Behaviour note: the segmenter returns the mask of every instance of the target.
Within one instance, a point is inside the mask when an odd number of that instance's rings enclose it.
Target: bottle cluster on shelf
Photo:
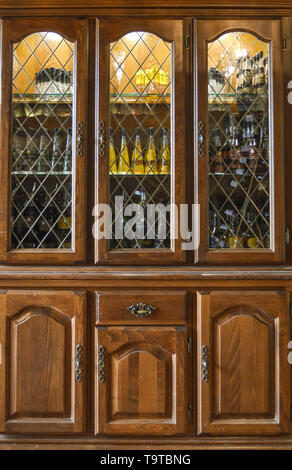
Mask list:
[[[263,50],[251,57],[247,53],[245,56],[241,57],[236,60],[236,65],[227,67],[224,71],[220,70],[215,67],[211,67],[208,72],[208,91],[209,95],[232,94],[237,93],[239,99],[244,97],[245,95],[262,94],[266,91],[268,83],[268,56],[264,56]],[[235,76],[237,80],[233,80]]]
[[[12,211],[12,248],[21,248],[25,249],[40,248],[47,249],[71,248],[71,194],[68,189],[59,184],[52,188],[35,183],[29,188],[19,187],[15,184]]]
[[[266,173],[269,163],[269,137],[268,122],[261,112],[253,113],[251,112],[243,116],[231,114],[226,115],[224,133],[222,128],[216,127],[212,130],[210,135],[209,152],[210,171],[213,173],[224,173],[230,171],[241,174],[248,169],[254,170],[258,173]]]
[[[145,71],[141,69],[136,73],[135,78],[136,88],[138,93],[161,94],[165,93],[170,83],[168,75],[164,70],[157,65],[154,66],[145,70]]]
[[[55,127],[52,133],[48,128],[43,127],[36,129],[28,127],[29,128],[15,128],[13,134],[13,151],[12,172],[19,172],[70,172],[72,163],[72,128],[68,128],[63,130]]]
[[[225,209],[222,217],[219,212],[212,208],[209,215],[209,248],[214,249],[231,248],[270,248],[269,214],[270,213],[264,210],[261,215],[251,210],[250,212],[245,212],[245,214],[237,214],[231,209]]]
[[[48,94],[52,95],[57,94],[61,94],[63,95],[67,93],[71,94],[73,90],[72,71],[66,71],[68,70],[52,67],[48,68],[43,68],[35,74],[35,81],[36,87],[38,91],[41,95]]]
[[[114,139],[114,133],[112,128],[110,128],[110,157],[109,161],[110,169],[110,174],[129,175],[157,175],[159,174],[166,175],[170,173],[171,160],[170,156],[169,133],[167,128],[163,127],[160,131],[158,140],[154,127],[147,128],[147,143],[145,147],[142,147],[141,138],[141,131],[138,126],[135,130],[135,142],[132,156],[128,145],[126,129],[122,127],[121,132],[120,150],[116,153]]]
[[[119,248],[128,249],[164,249],[170,247],[170,218],[169,213],[164,214],[160,211],[159,206],[161,204],[165,207],[169,205],[169,200],[164,198],[160,198],[157,200],[155,212],[155,223],[149,230],[147,215],[147,205],[149,201],[153,206],[153,200],[148,194],[147,190],[142,187],[134,191],[131,198],[132,202],[138,204],[143,209],[140,214],[136,219],[135,226],[135,238],[131,239],[127,231],[127,222],[129,218],[123,216],[123,232],[125,236],[122,240],[117,240],[113,238],[110,243],[111,249]],[[117,214],[114,214],[114,221]]]

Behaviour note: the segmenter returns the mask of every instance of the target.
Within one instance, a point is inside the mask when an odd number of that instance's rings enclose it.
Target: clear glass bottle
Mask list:
[[[59,171],[61,166],[62,166],[61,157],[62,153],[63,137],[63,132],[59,128],[55,128],[54,130],[53,139],[53,145],[51,163],[51,168],[55,171]]]
[[[133,173],[136,174],[145,174],[144,161],[141,143],[140,130],[141,129],[137,127],[135,130],[135,136],[136,134],[135,141],[135,145],[134,150],[132,156],[132,165]]]
[[[125,128],[122,128],[121,147],[121,149],[119,155],[118,170],[118,174],[131,174],[131,169],[130,158],[128,149],[126,136],[126,132]]]
[[[160,160],[160,173],[163,174],[170,174],[170,168],[171,160],[170,153],[169,140],[169,136],[168,129],[165,127],[162,128],[161,139]]]
[[[38,172],[44,172],[48,170],[49,166],[49,149],[51,141],[49,131],[47,128],[41,128],[40,133],[39,151],[39,155],[37,163],[36,168]]]
[[[67,134],[66,145],[65,149],[64,158],[63,171],[65,172],[69,172],[71,171],[72,159],[72,129],[70,126],[67,130]]]
[[[155,129],[153,127],[149,127],[147,131],[148,135],[148,143],[145,156],[145,161],[146,173],[149,174],[157,174],[159,173],[159,169],[158,165],[157,154],[154,139],[154,133]]]

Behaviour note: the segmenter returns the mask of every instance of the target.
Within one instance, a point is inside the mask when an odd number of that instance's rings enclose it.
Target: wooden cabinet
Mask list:
[[[1,381],[0,394],[0,420],[0,430],[11,433],[80,433],[85,431],[86,344],[85,335],[86,318],[85,314],[86,298],[84,293],[32,291],[1,291],[1,299],[0,328],[1,360],[0,367]]]
[[[96,415],[96,423],[95,432],[103,434],[144,435],[165,435],[184,434],[186,430],[187,408],[186,396],[187,392],[186,378],[187,362],[186,358],[187,352],[187,332],[186,326],[169,327],[128,327],[98,327],[96,333],[95,361]]]
[[[290,406],[289,405],[289,368],[287,356],[288,330],[287,293],[279,291],[243,291],[239,292],[223,291],[213,291],[198,293],[198,430],[200,434],[246,435],[251,434],[274,434],[288,431]]]
[[[86,220],[85,175],[87,148],[87,77],[88,73],[87,54],[87,21],[73,18],[68,21],[61,18],[40,18],[4,19],[2,31],[2,66],[1,146],[0,173],[1,177],[0,236],[0,258],[2,262],[21,263],[71,263],[85,260]]]

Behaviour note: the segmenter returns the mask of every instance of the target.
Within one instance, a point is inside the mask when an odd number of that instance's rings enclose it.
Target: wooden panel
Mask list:
[[[117,291],[104,292],[100,294],[96,293],[96,321],[100,324],[131,324],[135,323],[144,324],[185,324],[187,319],[187,293],[178,291],[147,291],[143,290],[131,291]],[[141,302],[157,308],[148,317],[138,317],[128,311],[127,307],[137,304]]]
[[[98,357],[98,348],[102,345],[105,350],[105,362],[104,366],[105,378],[104,382],[99,382],[98,369],[100,362],[96,364],[96,433],[111,434],[154,434],[167,435],[184,433],[186,424],[186,327],[145,327],[141,328],[121,327],[98,327],[96,338],[96,357]]]
[[[287,431],[289,416],[289,369],[287,360],[288,328],[287,294],[283,292],[214,292],[199,294],[199,313],[198,326],[199,342],[198,346],[199,390],[199,432],[215,434],[273,434]],[[203,382],[202,345],[208,346],[207,368],[208,372],[207,382]]]
[[[85,421],[84,416],[85,408],[84,403],[86,363],[85,334],[85,294],[69,292],[11,292],[1,295],[1,303],[5,307],[1,313],[1,320],[5,319],[6,314],[6,383],[6,404],[5,431],[18,433],[45,432],[59,433],[84,431]],[[76,347],[79,343],[82,347],[82,380],[78,383],[75,369]]]

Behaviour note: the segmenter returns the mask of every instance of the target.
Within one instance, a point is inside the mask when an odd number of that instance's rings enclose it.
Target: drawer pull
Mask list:
[[[103,345],[100,345],[98,349],[98,375],[99,383],[104,383],[105,381],[105,349]]]
[[[82,380],[82,346],[79,344],[76,345],[75,354],[75,378],[76,382],[81,382]]]
[[[203,383],[207,383],[208,379],[208,347],[205,345],[203,345],[201,351],[201,365],[202,379]]]
[[[138,317],[146,317],[150,315],[151,315],[151,313],[157,309],[155,306],[148,305],[140,302],[136,304],[128,307],[127,306],[128,311]]]

